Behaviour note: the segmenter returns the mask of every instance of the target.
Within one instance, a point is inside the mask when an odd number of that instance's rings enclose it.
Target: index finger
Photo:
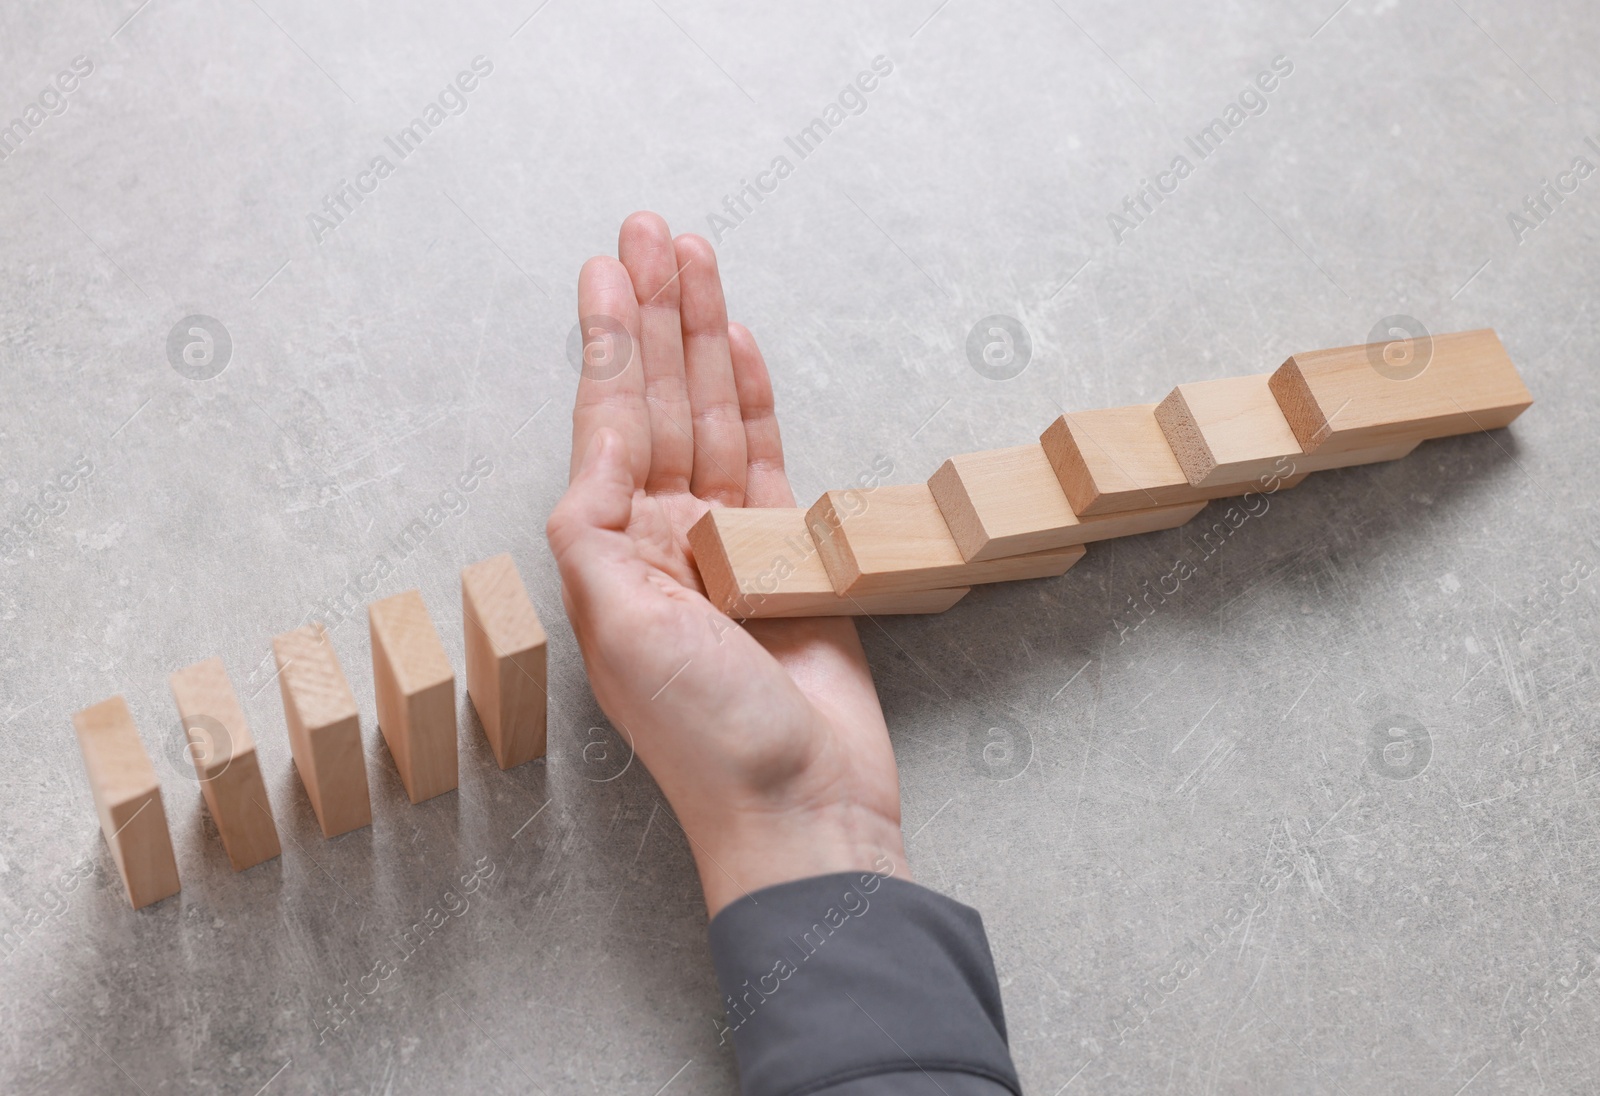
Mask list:
[[[569,479],[575,474],[595,432],[604,425],[616,430],[626,444],[635,487],[645,484],[651,460],[651,430],[645,396],[645,382],[641,366],[639,310],[634,288],[626,268],[615,257],[596,256],[585,263],[579,275],[578,308],[583,340],[583,363],[573,413],[573,436]]]

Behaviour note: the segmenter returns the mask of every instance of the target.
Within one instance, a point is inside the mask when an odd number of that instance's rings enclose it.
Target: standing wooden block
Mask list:
[[[326,839],[371,824],[371,808],[356,703],[324,627],[318,622],[275,637],[272,643],[294,762]]]
[[[1431,345],[1418,339],[1292,355],[1271,377],[1270,387],[1303,450],[1309,454],[1370,448],[1505,427],[1532,403],[1532,397],[1495,333],[1488,329],[1432,336]],[[1402,380],[1423,360],[1419,355],[1430,355],[1420,373]]]
[[[1079,545],[990,560],[966,562],[927,484],[914,484],[826,492],[807,513],[807,524],[837,593],[852,595],[933,589],[1061,575],[1082,558],[1085,549]]]
[[[1081,518],[1098,515],[1199,502],[1257,491],[1273,491],[1293,484],[1274,478],[1201,487],[1192,486],[1157,421],[1154,403],[1071,413],[1058,418],[1041,437],[1042,445],[1074,512]]]
[[[1296,474],[1397,459],[1408,454],[1420,441],[1406,438],[1377,448],[1305,454],[1270,388],[1268,373],[1178,385],[1156,409],[1156,418],[1191,487],[1207,487],[1253,481],[1293,468]]]
[[[962,598],[970,588],[964,587],[843,596],[834,587],[815,542],[807,531],[805,511],[795,508],[719,508],[709,511],[689,531],[688,538],[709,600],[719,609],[737,619],[794,617],[918,614],[942,613]]]
[[[233,869],[238,872],[279,855],[281,850],[270,805],[258,763],[253,739],[221,658],[212,658],[178,671],[168,681],[180,713],[204,799],[218,830]]]
[[[957,456],[945,461],[927,483],[966,561],[983,561],[1177,527],[1196,515],[1206,503],[1198,501],[1080,519],[1074,512],[1040,444],[1032,444]]]
[[[458,787],[458,764],[453,670],[419,592],[413,589],[372,604],[369,611],[377,711],[381,732],[390,750],[413,805]]]
[[[123,697],[116,696],[74,714],[73,721],[103,832],[133,908],[138,909],[179,892],[180,884],[158,780]]]
[[[461,574],[468,691],[498,763],[503,770],[545,755],[547,742],[547,637],[510,554],[501,554],[465,568]]]

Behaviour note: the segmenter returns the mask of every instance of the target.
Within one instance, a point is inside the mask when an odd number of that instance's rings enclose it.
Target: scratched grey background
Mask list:
[[[978,591],[947,615],[862,625],[899,754],[914,875],[984,912],[1021,1074],[1031,1093],[1593,1091],[1600,1060],[1596,679],[1594,284],[1599,177],[1519,232],[1507,218],[1579,156],[1598,165],[1594,5],[1480,0],[1125,5],[1107,0],[783,5],[641,0],[338,5],[301,0],[26,2],[0,10],[0,121],[18,116],[79,55],[94,71],[0,163],[0,521],[17,531],[0,561],[0,1088],[8,1092],[733,1093],[687,845],[646,774],[629,764],[588,695],[541,528],[566,479],[575,272],[637,207],[709,236],[725,197],[787,153],[795,170],[718,241],[732,312],[755,330],[773,366],[793,478],[804,501],[887,460],[899,482],[924,479],[946,455],[1031,440],[1059,410],[1158,399],[1178,382],[1271,369],[1293,350],[1359,343],[1384,316],[1412,315],[1433,331],[1495,326],[1539,401],[1510,431],[1430,443],[1397,465],[1319,475],[1208,547],[1193,528],[1099,546],[1065,578]],[[461,792],[410,807],[375,728],[365,621],[328,608],[382,556],[395,567],[376,593],[420,586],[460,673],[459,567],[510,549],[552,634],[550,760],[500,773],[463,698]],[[324,617],[363,707],[375,825],[325,842],[293,774],[268,647],[272,634]],[[200,806],[164,680],[173,669],[215,654],[225,659],[250,715],[284,845],[283,858],[236,876]],[[113,692],[126,695],[159,768],[184,884],[180,897],[132,914],[99,834],[68,717]],[[453,116],[320,243],[307,219],[479,54],[494,68]],[[1018,318],[1034,349],[1019,377],[991,381],[968,364],[967,331],[991,313]],[[168,332],[190,314],[216,318],[233,342],[224,373],[191,381],[169,364]],[[881,53],[894,72],[803,161],[785,144]],[[1184,145],[1281,55],[1294,70],[1208,159]],[[1117,235],[1109,216],[1182,153],[1194,170],[1135,230]],[[480,457],[493,469],[469,496],[445,492]],[[445,905],[442,924],[412,950],[399,938]],[[402,554],[394,538],[420,517],[431,531]]]

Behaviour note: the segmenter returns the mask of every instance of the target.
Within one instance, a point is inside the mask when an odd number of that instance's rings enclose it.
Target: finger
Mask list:
[[[604,425],[617,431],[629,455],[636,485],[643,485],[649,472],[651,432],[645,397],[645,380],[640,364],[639,310],[629,274],[620,262],[605,255],[588,260],[579,275],[578,310],[583,330],[585,365],[580,377],[573,414],[573,442],[569,478],[573,477],[596,432]],[[614,330],[619,324],[626,335],[620,335]]]
[[[643,486],[650,491],[688,491],[693,465],[693,439],[690,407],[686,389],[679,303],[680,299],[679,270],[671,237],[665,221],[655,213],[639,212],[626,219],[619,234],[619,258],[631,276],[639,312],[645,395],[651,433],[648,475]]]
[[[591,436],[566,493],[553,510],[546,526],[547,538],[560,571],[565,593],[571,602],[574,627],[604,614],[604,606],[619,598],[626,600],[647,582],[647,569],[628,531],[636,478],[626,444],[616,430],[602,425]]]
[[[795,499],[787,478],[771,380],[763,357],[752,334],[742,324],[730,323],[729,332],[732,367],[740,404],[747,458],[745,505],[761,507],[794,507]]]
[[[680,307],[686,383],[692,416],[694,449],[691,491],[698,497],[732,506],[744,505],[747,456],[745,436],[731,358],[726,305],[715,254],[710,244],[698,235],[686,234],[674,240],[680,278]]]

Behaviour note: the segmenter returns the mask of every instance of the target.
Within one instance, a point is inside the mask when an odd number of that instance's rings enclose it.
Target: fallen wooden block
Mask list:
[[[1190,486],[1205,488],[1249,482],[1284,474],[1286,468],[1297,474],[1397,459],[1410,453],[1421,441],[1406,438],[1377,447],[1343,451],[1304,452],[1270,387],[1268,373],[1178,385],[1156,409],[1155,417]]]
[[[965,560],[983,561],[1171,528],[1184,524],[1205,506],[1204,500],[1083,518],[1075,514],[1042,446],[1037,443],[951,457],[928,479],[928,485]]]
[[[836,592],[855,596],[1057,576],[1072,567],[1085,553],[1082,544],[996,559],[966,562],[927,484],[912,484],[827,492],[807,511],[806,522]]]
[[[413,589],[369,605],[369,619],[379,728],[393,756],[410,800],[413,805],[458,787],[458,775],[454,675],[441,642],[418,591]]]
[[[189,743],[190,752],[208,809],[218,829],[233,870],[241,871],[281,854],[281,848],[250,731],[221,658],[211,658],[171,674],[169,682]]]
[[[319,622],[276,636],[272,643],[294,763],[326,839],[371,824],[371,807],[356,703],[324,627]]]
[[[547,637],[511,556],[503,553],[463,569],[462,589],[468,693],[479,716],[499,767],[503,770],[545,755],[547,742]]]
[[[157,777],[123,697],[116,696],[74,714],[73,721],[103,833],[134,910],[178,893],[181,887]]]
[[[1370,448],[1505,427],[1532,403],[1532,397],[1495,333],[1488,329],[1432,336],[1430,341],[1408,340],[1319,351],[1291,356],[1271,377],[1270,388],[1303,450],[1308,454]],[[1392,363],[1407,361],[1410,354],[1418,366],[1428,354],[1426,366],[1414,375]]]
[[[1202,487],[1192,486],[1156,419],[1154,403],[1070,413],[1060,417],[1040,436],[1042,445],[1071,506],[1080,519],[1091,516],[1198,502],[1256,492],[1269,493],[1298,483],[1305,473]]]
[[[709,600],[720,610],[737,619],[831,616],[932,614],[949,609],[970,590],[965,587],[844,595],[836,591],[816,545],[807,530],[805,511],[795,508],[715,508],[690,528],[688,538]]]

